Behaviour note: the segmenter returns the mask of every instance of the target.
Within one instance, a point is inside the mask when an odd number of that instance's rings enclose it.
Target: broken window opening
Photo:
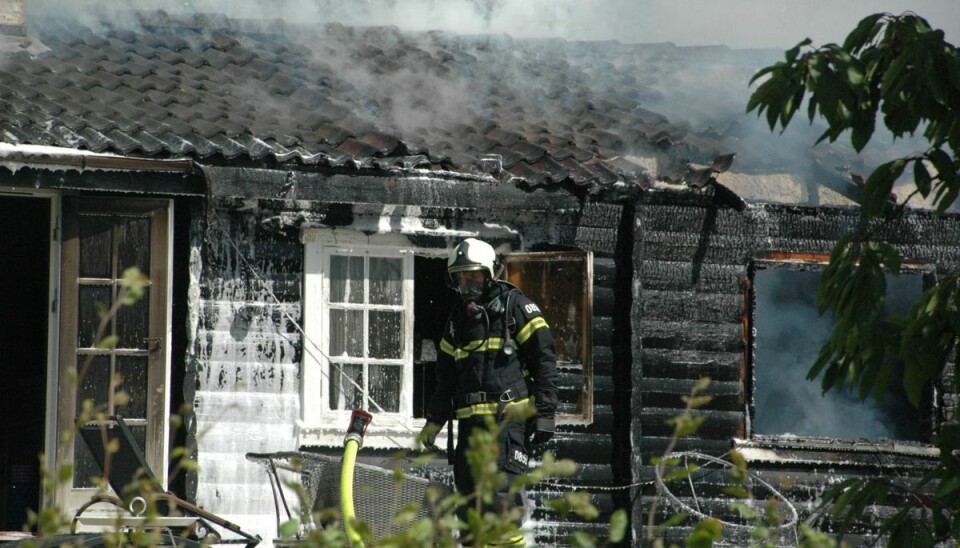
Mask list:
[[[882,402],[878,405],[872,395],[862,402],[856,388],[833,389],[821,395],[821,377],[808,382],[806,376],[832,329],[833,322],[829,315],[819,316],[815,304],[815,295],[822,274],[821,265],[805,265],[805,268],[759,265],[753,275],[752,292],[753,308],[751,320],[754,342],[752,357],[753,373],[751,428],[753,435],[785,436],[789,435],[854,439],[865,438],[929,442],[929,408],[922,405],[920,410],[909,403],[901,383],[892,381]],[[899,276],[887,275],[886,315],[903,314],[924,289],[924,277],[920,271],[903,270]],[[902,378],[902,368],[892,379]]]
[[[511,253],[504,255],[505,278],[522,290],[524,294],[539,305],[554,338],[558,372],[560,376],[560,393],[561,405],[557,415],[557,422],[569,424],[590,424],[593,419],[592,327],[593,286],[592,251],[558,251],[552,252]]]

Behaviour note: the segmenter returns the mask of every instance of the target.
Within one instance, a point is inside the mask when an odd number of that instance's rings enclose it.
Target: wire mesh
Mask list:
[[[357,462],[354,467],[353,499],[356,516],[367,525],[376,537],[399,533],[406,528],[403,523],[395,524],[393,520],[397,513],[407,505],[418,504],[415,520],[431,517],[427,493],[429,488],[439,489],[441,496],[451,491],[447,485],[416,476],[399,462],[393,468]],[[270,461],[279,469],[296,472],[303,490],[304,502],[314,516],[326,509],[340,510],[341,499],[340,482],[342,456],[307,452],[284,452],[255,459],[265,465]]]

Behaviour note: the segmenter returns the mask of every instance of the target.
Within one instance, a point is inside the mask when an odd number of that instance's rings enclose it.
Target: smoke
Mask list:
[[[219,0],[73,0],[31,0],[27,3],[28,21],[40,21],[48,13],[71,19],[97,32],[106,22],[137,31],[141,22],[136,12],[163,10],[178,18],[199,14],[218,14],[247,23],[254,21],[301,44],[304,56],[322,70],[324,80],[350,92],[338,94],[334,108],[345,109],[360,118],[353,128],[377,129],[402,136],[404,142],[441,154],[459,149],[457,125],[475,126],[478,120],[494,120],[499,127],[522,134],[530,128],[522,123],[534,119],[546,131],[570,135],[570,124],[592,124],[601,134],[596,140],[615,139],[608,148],[641,158],[657,157],[661,168],[668,163],[648,147],[646,138],[663,128],[663,119],[650,124],[650,130],[616,119],[577,120],[589,102],[623,98],[665,118],[672,125],[670,139],[680,143],[670,154],[681,158],[688,143],[691,152],[721,148],[714,153],[738,153],[734,170],[756,173],[811,171],[815,161],[843,176],[848,168],[863,173],[892,156],[888,137],[877,137],[877,146],[855,160],[849,145],[812,148],[823,127],[807,125],[799,115],[789,129],[774,138],[762,119],[743,113],[750,93],[748,82],[757,70],[782,58],[783,50],[810,36],[818,43],[841,40],[865,14],[883,10],[900,13],[910,6],[955,37],[960,20],[951,2],[939,0],[864,2],[848,2],[838,7],[819,0],[797,3],[763,0],[415,0],[288,0],[223,2]],[[253,81],[234,95],[248,98],[272,118],[286,122],[303,117],[304,108],[266,92]],[[470,54],[457,57],[457,69],[451,74],[438,65],[444,56],[458,54],[457,44]],[[507,109],[519,102],[528,110],[522,117]],[[811,182],[822,179],[822,173],[799,173]],[[716,143],[695,142],[703,134],[716,136]],[[923,149],[922,143],[903,148],[905,154]],[[684,159],[707,164],[711,158],[690,157]],[[384,55],[370,56],[370,48],[379,48]],[[362,31],[380,25],[376,33]],[[624,44],[648,44],[641,49]]]
[[[394,25],[403,30],[440,30],[464,34],[505,33],[517,38],[555,37],[570,40],[616,40],[626,43],[670,42],[682,46],[725,45],[734,48],[787,48],[808,37],[819,43],[841,41],[862,17],[880,10],[897,14],[911,10],[927,18],[933,26],[944,29],[948,40],[956,43],[960,38],[960,6],[953,0],[852,0],[845,2],[818,0],[791,3],[784,0],[390,0],[246,0],[226,2],[219,0],[127,0],[120,2],[100,0],[29,0],[28,11],[53,9],[80,17],[97,12],[114,15],[127,10],[164,10],[171,13],[222,13],[232,18],[268,20],[277,19],[300,23],[338,22],[349,25]]]
[[[862,403],[853,391],[835,389],[821,396],[820,378],[807,382],[806,375],[832,328],[831,319],[818,315],[813,302],[821,272],[771,269],[757,271],[754,280],[756,306],[753,324],[756,330],[756,348],[754,362],[754,434],[789,434],[846,438],[881,438],[926,441],[921,413],[907,402],[904,392],[894,376],[888,395],[879,406],[872,398]],[[887,312],[903,313],[920,292],[922,281],[919,275],[902,274],[899,278],[888,277]]]

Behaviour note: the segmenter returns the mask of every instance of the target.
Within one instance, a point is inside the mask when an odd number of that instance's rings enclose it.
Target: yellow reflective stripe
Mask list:
[[[467,356],[467,354],[460,350],[455,347],[445,339],[441,340],[440,351],[451,356],[456,360]]]
[[[548,327],[547,323],[541,315],[530,320],[518,333],[516,337],[519,344],[524,344],[537,329],[541,328]]]
[[[465,419],[473,416],[490,415],[496,415],[499,404],[496,402],[484,402],[456,409],[456,419]],[[532,404],[532,399],[528,397],[524,399],[508,402],[504,408],[507,408],[518,405]]]
[[[455,347],[445,339],[442,339],[440,347],[441,351],[451,356],[456,360],[467,358],[473,352],[483,352],[491,350],[499,350],[503,348],[504,340],[501,338],[489,338],[485,340],[478,340],[472,341],[465,346],[460,348]]]

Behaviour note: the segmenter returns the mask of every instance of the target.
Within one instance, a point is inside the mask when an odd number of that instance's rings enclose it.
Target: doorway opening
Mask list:
[[[0,283],[4,289],[0,309],[0,367],[4,373],[4,380],[0,384],[0,507],[0,530],[21,530],[27,520],[27,509],[38,510],[40,498],[40,455],[44,450],[48,355],[48,324],[51,304],[49,297],[51,200],[41,197],[0,195],[0,254],[3,266],[0,270]]]

